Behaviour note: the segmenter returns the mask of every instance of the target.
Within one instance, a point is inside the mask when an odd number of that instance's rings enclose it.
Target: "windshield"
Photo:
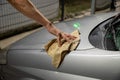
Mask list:
[[[115,47],[115,50],[120,50],[120,14],[117,15],[111,19],[111,20],[106,26],[106,33],[104,39],[104,44],[106,47],[108,43],[109,45],[108,40],[111,40]]]
[[[93,29],[94,30],[90,33],[89,38],[90,43],[97,48],[108,50],[116,51],[120,50],[120,14],[116,15],[109,19],[104,21],[104,22],[101,23]]]

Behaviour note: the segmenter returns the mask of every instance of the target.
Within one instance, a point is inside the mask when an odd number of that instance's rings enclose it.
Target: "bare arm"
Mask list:
[[[46,27],[49,32],[57,36],[58,33],[60,33],[60,29],[59,31],[57,28],[56,29],[54,25],[50,25],[50,21],[39,12],[37,8],[36,10],[36,8],[32,3],[31,1],[27,0],[8,0],[12,5],[14,7],[22,13],[30,18],[34,19],[35,20],[39,23]]]
[[[47,18],[42,15],[42,12],[41,14],[35,6],[34,6],[30,0],[8,0],[8,2],[12,4],[13,8],[14,7],[22,13],[30,18],[34,19],[36,21],[44,26],[49,32],[58,37],[61,35],[61,38],[63,38],[68,41],[71,39],[74,39],[74,37],[66,33],[63,33],[57,28],[52,24],[51,23]],[[59,38],[59,42],[60,44],[60,40]]]

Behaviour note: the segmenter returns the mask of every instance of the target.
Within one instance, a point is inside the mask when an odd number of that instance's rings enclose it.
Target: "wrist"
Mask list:
[[[47,29],[48,31],[56,36],[59,36],[59,34],[63,34],[62,30],[61,32],[58,28],[56,28],[52,22],[49,22],[46,27],[47,27]]]

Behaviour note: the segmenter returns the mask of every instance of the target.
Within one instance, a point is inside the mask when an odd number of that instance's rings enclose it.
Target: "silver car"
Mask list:
[[[0,70],[1,76],[3,80],[120,80],[120,50],[120,21],[118,13],[112,12],[108,12],[110,13],[103,13],[84,17],[79,19],[75,19],[70,21],[65,21],[55,24],[61,30],[69,33],[75,30],[75,29],[79,29],[80,33],[80,37],[81,39],[80,43],[75,51],[71,51],[70,53],[66,55],[62,63],[59,68],[55,68],[51,63],[51,59],[47,54],[44,48],[44,45],[49,41],[55,37],[47,32],[47,30],[43,28],[41,30],[34,33],[22,39],[15,43],[10,46],[7,52],[7,64],[5,65],[1,65]]]

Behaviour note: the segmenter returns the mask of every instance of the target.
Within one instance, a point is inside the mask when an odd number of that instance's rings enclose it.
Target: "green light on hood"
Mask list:
[[[73,27],[78,29],[80,27],[80,23],[75,23],[74,22]]]

